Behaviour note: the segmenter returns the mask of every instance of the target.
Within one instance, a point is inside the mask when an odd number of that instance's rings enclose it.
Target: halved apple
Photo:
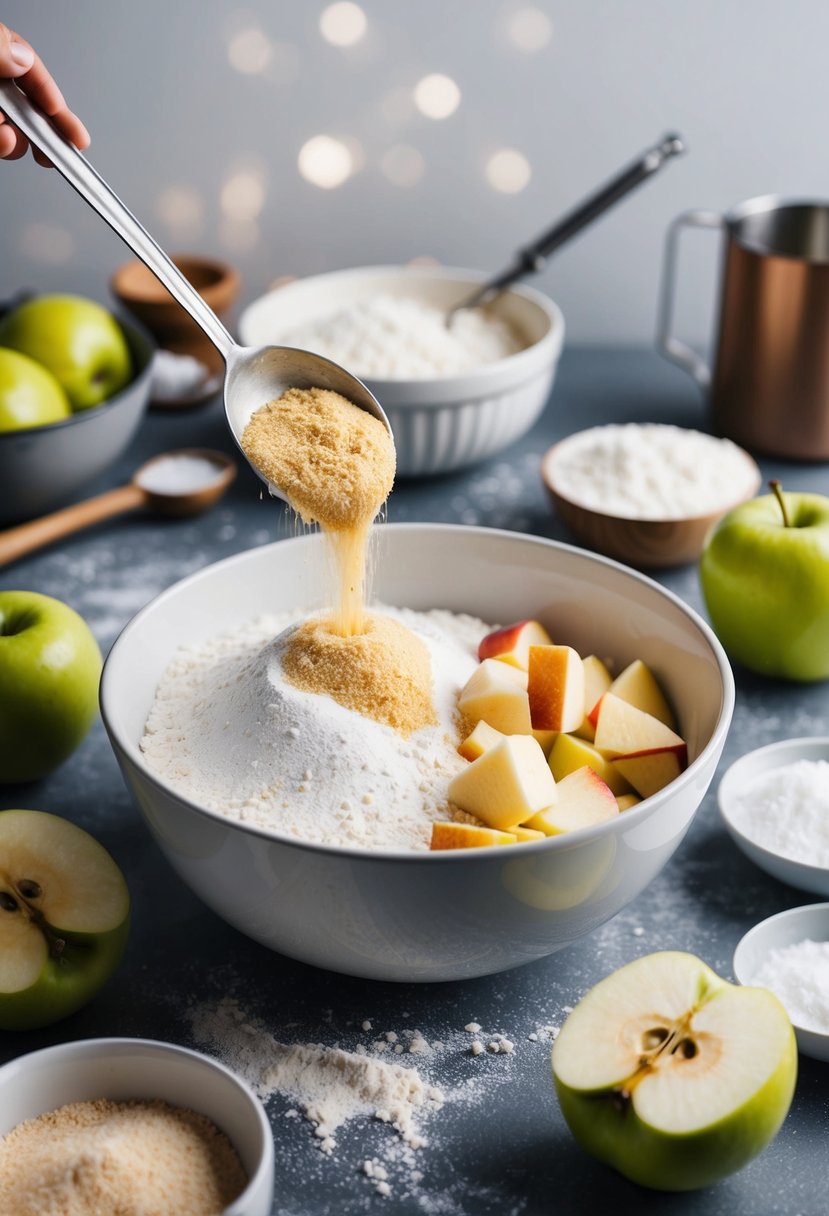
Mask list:
[[[515,843],[517,838],[514,834],[476,825],[457,822],[442,822],[433,822],[430,849],[436,851],[476,847],[485,847],[506,845]]]
[[[482,720],[495,729],[507,735],[520,734],[530,734],[532,727],[527,689],[527,674],[516,667],[491,659],[485,659],[474,672],[460,694],[458,704],[459,712],[473,724]]]
[[[0,811],[0,1029],[37,1029],[64,1018],[88,1002],[114,970],[122,954],[128,934],[130,896],[122,874],[106,850],[84,830],[58,816],[31,810]]]
[[[660,720],[672,730],[676,730],[676,722],[674,714],[662,690],[653,674],[642,660],[636,659],[627,666],[611,683],[609,691],[620,698]]]
[[[524,822],[538,811],[554,802],[556,795],[556,785],[538,741],[528,736],[509,735],[486,751],[453,779],[448,788],[449,799],[464,811],[481,820],[490,827],[502,831],[511,831],[514,826]]]
[[[542,832],[546,835],[556,835],[601,823],[618,815],[619,811],[615,796],[609,788],[591,768],[586,766],[571,773],[561,781],[556,783],[556,800],[553,804],[524,821],[524,826]]]
[[[530,645],[547,645],[552,641],[546,629],[536,620],[524,620],[496,630],[485,636],[479,645],[478,652],[478,660],[495,659],[527,671],[528,653]]]
[[[611,761],[594,746],[582,738],[567,734],[558,734],[548,757],[548,761],[555,780],[559,782],[569,774],[586,765],[593,769],[609,787],[615,795],[629,792],[630,786],[623,776],[615,768]]]
[[[584,717],[585,695],[585,680],[584,667],[578,652],[569,646],[549,645],[533,645],[529,647],[528,694],[532,727],[537,730],[558,731],[573,731],[580,725]]]
[[[733,986],[716,975],[703,961],[687,953],[661,952],[636,959],[599,982],[578,1004],[563,1025],[551,1053],[554,1081],[564,1118],[583,1148],[636,1183],[659,1190],[682,1191],[707,1186],[741,1168],[771,1141],[789,1110],[796,1080],[797,1050],[792,1025],[780,1001],[766,989]]]

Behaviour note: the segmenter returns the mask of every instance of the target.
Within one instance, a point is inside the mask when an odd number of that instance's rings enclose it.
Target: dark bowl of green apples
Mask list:
[[[146,411],[150,395],[154,343],[136,323],[123,320],[95,301],[72,295],[41,295],[10,306],[0,320],[0,526],[32,518],[63,505],[108,468],[128,446]]]

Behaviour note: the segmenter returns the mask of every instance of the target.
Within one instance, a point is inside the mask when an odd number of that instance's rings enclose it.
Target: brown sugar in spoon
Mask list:
[[[119,515],[138,509],[144,509],[163,516],[178,518],[195,516],[209,509],[221,498],[235,478],[237,470],[233,460],[222,452],[198,448],[173,451],[155,456],[138,469],[129,483],[30,522],[0,532],[0,568],[68,535]]]

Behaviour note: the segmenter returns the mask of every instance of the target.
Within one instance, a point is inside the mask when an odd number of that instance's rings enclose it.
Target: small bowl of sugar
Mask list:
[[[726,512],[756,494],[762,479],[756,462],[733,442],[681,427],[651,422],[602,425],[572,434],[549,449],[542,461],[541,474],[555,511],[577,540],[590,548],[638,568],[667,568],[698,560],[710,529]]]
[[[719,785],[718,802],[725,826],[741,851],[768,874],[785,884],[829,898],[829,737],[809,737],[781,741],[749,752],[730,766]]]
[[[107,1211],[150,1211],[169,1216],[268,1216],[273,1207],[274,1153],[271,1129],[261,1104],[244,1082],[225,1066],[197,1052],[168,1043],[144,1039],[106,1038],[65,1043],[21,1056],[0,1068],[0,1175],[9,1211],[70,1211],[81,1216]]]
[[[740,984],[769,989],[781,1000],[793,1023],[799,1051],[803,1054],[819,1060],[829,1061],[829,903],[818,903],[786,910],[757,924],[739,942],[733,958],[733,973]]]

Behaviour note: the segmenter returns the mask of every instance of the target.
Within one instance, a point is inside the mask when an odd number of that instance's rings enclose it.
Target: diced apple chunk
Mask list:
[[[645,752],[673,749],[683,756],[687,756],[686,745],[680,736],[658,719],[609,692],[601,698],[594,746],[611,759]]]
[[[485,659],[470,678],[459,697],[458,708],[462,715],[476,725],[481,719],[491,727],[507,735],[522,734],[530,735],[532,728],[527,690],[527,676],[525,672],[493,659]]]
[[[585,699],[585,679],[583,663],[576,650],[567,646],[548,645],[534,646],[529,648],[528,693],[532,726],[537,730],[568,731],[574,730],[583,722]]]
[[[661,721],[672,730],[676,730],[676,721],[672,710],[654,675],[642,660],[636,659],[627,666],[611,683],[609,691],[624,700]]]
[[[545,839],[545,833],[534,829],[531,829],[521,825],[517,825],[512,830],[518,843],[533,842]]]
[[[505,738],[488,750],[453,779],[448,790],[450,801],[496,830],[508,831],[527,820],[538,811],[552,804],[556,798],[556,785],[539,743],[531,737],[511,735]]]
[[[616,795],[617,804],[620,812],[626,811],[634,806],[639,804],[642,800],[637,794],[630,793]]]
[[[434,851],[477,847],[498,846],[516,843],[516,834],[477,825],[455,822],[435,822],[432,827],[430,849]]]
[[[559,734],[550,752],[548,761],[555,780],[559,782],[569,774],[586,765],[593,769],[616,795],[629,792],[629,784],[608,759],[594,746],[585,740],[568,734]]]
[[[619,815],[619,807],[611,790],[591,768],[585,766],[571,773],[556,785],[556,800],[554,804],[526,820],[522,826],[540,831],[549,836],[595,825]]]
[[[459,754],[466,759],[472,761],[478,758],[490,747],[504,737],[503,733],[488,725],[486,721],[480,720],[469,736],[464,739],[458,747]]]
[[[672,747],[647,751],[636,754],[615,757],[613,764],[625,778],[642,797],[646,798],[656,793],[678,777],[687,765],[686,749],[684,743],[680,749]]]
[[[481,641],[478,651],[478,660],[495,659],[526,671],[528,664],[528,652],[531,645],[549,645],[552,640],[544,627],[536,620],[523,620],[491,632]]]
[[[590,655],[583,659],[585,682],[585,707],[583,720],[575,732],[580,736],[591,741],[595,734],[595,724],[590,718],[591,712],[597,704],[603,694],[609,689],[612,682],[612,677],[605,663],[595,655]]]

